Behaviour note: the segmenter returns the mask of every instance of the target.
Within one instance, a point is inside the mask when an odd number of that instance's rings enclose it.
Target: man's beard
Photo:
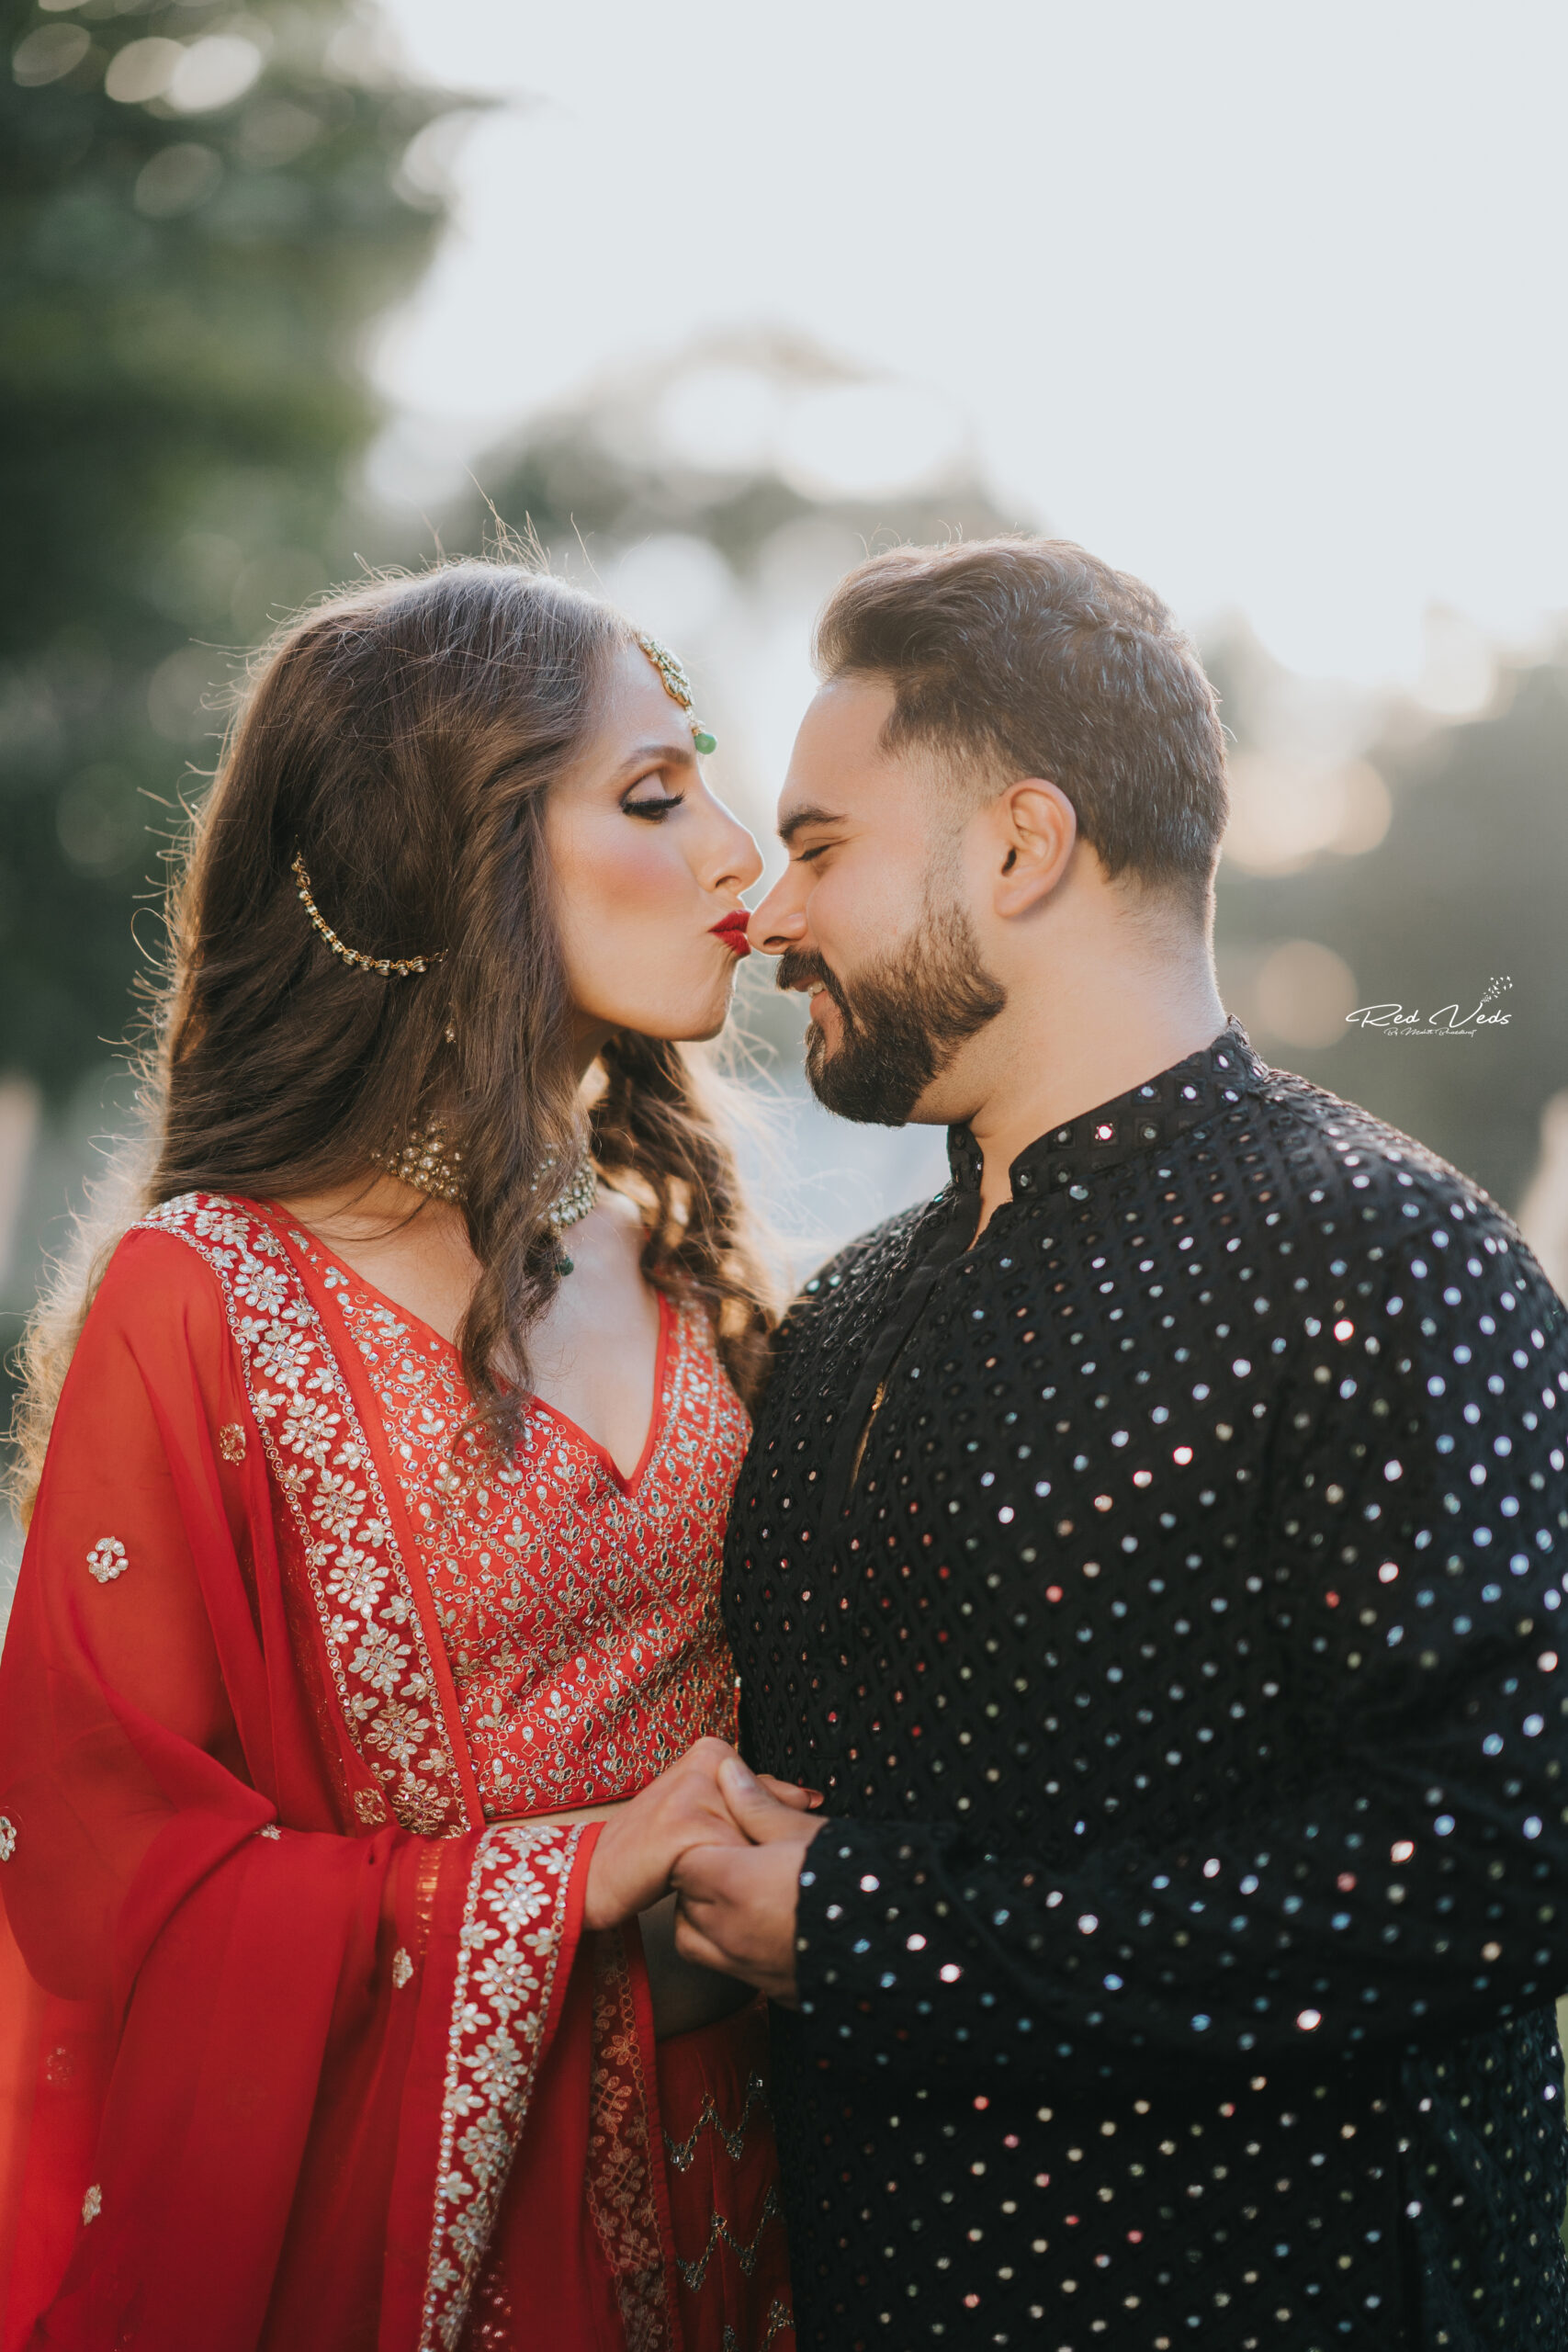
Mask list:
[[[905,944],[845,983],[812,951],[790,948],[781,956],[776,974],[777,987],[786,990],[819,979],[840,1010],[842,1040],[830,1053],[821,1025],[808,1023],[805,1070],[815,1093],[827,1109],[852,1121],[901,1127],[928,1087],[946,1069],[959,1047],[1001,1012],[1007,1001],[1002,985],[985,969],[968,914],[956,901],[940,908],[928,897],[921,924]]]

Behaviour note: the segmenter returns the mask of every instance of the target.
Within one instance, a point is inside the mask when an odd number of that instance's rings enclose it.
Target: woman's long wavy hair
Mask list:
[[[585,1115],[570,1050],[570,1003],[558,940],[543,819],[548,788],[592,736],[609,662],[635,634],[613,606],[517,562],[462,560],[412,577],[379,579],[318,606],[277,635],[258,662],[237,710],[168,902],[169,959],[142,1067],[151,1168],[85,1239],[32,1321],[17,1424],[17,1500],[29,1511],[61,1383],[97,1282],[126,1224],[155,1204],[195,1190],[260,1199],[311,1194],[376,1177],[376,1157],[432,1118],[462,1145],[468,1235],[481,1272],[460,1332],[463,1366],[481,1419],[501,1445],[513,1441],[527,1393],[527,1333],[556,1289],[558,1248],[547,1215],[580,1157]],[[746,1233],[734,1162],[710,1091],[680,1045],[622,1032],[606,1045],[589,1122],[599,1170],[638,1200],[649,1229],[642,1266],[651,1284],[705,1307],[729,1374],[747,1397],[760,1385],[772,1319],[768,1279]],[[422,977],[383,976],[340,961],[307,920],[290,867],[299,854],[324,919],[352,946],[387,959],[446,952]]]

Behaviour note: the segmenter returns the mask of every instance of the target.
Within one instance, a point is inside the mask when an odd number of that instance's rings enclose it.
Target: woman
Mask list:
[[[27,1413],[36,1453],[53,1417],[0,1685],[0,1882],[16,1945],[6,1953],[12,2252],[4,2346],[447,2352],[460,2345],[578,2352],[749,2352],[794,2344],[763,2087],[765,2019],[744,1988],[674,1958],[663,1889],[685,1845],[737,1837],[714,1781],[734,1727],[734,1679],[716,1610],[719,1540],[771,1318],[740,1227],[733,1167],[680,1049],[725,1022],[759,860],[751,839],[705,787],[684,673],[602,603],[520,568],[465,562],[345,596],[299,622],[272,650],[233,728],[173,908],[174,964],[154,1067],[156,1162],[139,1221],[108,1257],[57,1399],[48,1328],[37,1334]]]

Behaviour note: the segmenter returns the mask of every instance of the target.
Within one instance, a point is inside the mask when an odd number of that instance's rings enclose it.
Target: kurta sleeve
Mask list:
[[[988,1852],[959,1826],[835,1821],[810,1847],[800,1884],[799,1972],[807,2046],[851,2044],[868,2067],[1021,2069],[1065,2082],[1090,2079],[1120,2052],[1260,2060],[1295,2048],[1413,2041],[1471,2031],[1553,1997],[1568,1981],[1566,1679],[1561,1660],[1568,1354],[1563,1308],[1517,1241],[1506,1254],[1488,1235],[1472,1274],[1442,1232],[1393,1251],[1371,1306],[1326,1329],[1309,1317],[1278,1395],[1276,1472],[1256,1555],[1234,1572],[1264,1604],[1275,1669],[1237,1683],[1278,1712],[1280,1774],[1157,1848],[1134,1838],[1087,1856]],[[1219,1613],[1230,1606],[1223,1582],[1209,1580],[1191,1605]],[[1037,1672],[1042,1636],[1020,1636],[1017,1667]]]
[[[390,1826],[355,1834],[338,1818],[315,1690],[301,1679],[280,1593],[265,1461],[212,1275],[177,1239],[142,1230],[121,1243],[93,1306],[62,1396],[0,1673],[0,1884],[9,1940],[0,1961],[17,1996],[5,2005],[3,2190],[10,2243],[3,2345],[92,2348],[131,2340],[171,2352],[282,2345],[412,2352],[452,2311],[437,2274],[472,2278],[442,2238],[462,2224],[441,2186],[491,2217],[570,1970],[590,1833],[518,1825],[430,1838]],[[468,2102],[488,2136],[465,2160],[451,2096],[463,2005],[480,2023],[495,2098]],[[393,2214],[418,2218],[417,2244],[388,2245]]]

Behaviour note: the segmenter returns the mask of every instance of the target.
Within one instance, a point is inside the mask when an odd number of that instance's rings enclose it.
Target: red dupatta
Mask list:
[[[626,2104],[652,2046],[641,1962],[574,1969],[592,1829],[483,1822],[428,1594],[383,1446],[278,1233],[247,1204],[194,1197],[168,1204],[120,1245],[96,1301],[65,1385],[0,1672],[0,1881],[10,1933],[0,1951],[4,2346],[188,2352],[456,2352],[505,2196],[507,2267],[532,2281],[529,2314],[562,2352],[680,2346],[681,2319],[660,2164],[649,2160],[653,2235],[607,2228],[589,2183],[595,2005],[618,2004]]]

